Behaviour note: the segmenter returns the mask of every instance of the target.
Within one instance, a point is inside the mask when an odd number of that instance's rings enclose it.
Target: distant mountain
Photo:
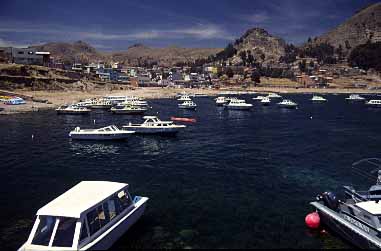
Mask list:
[[[347,53],[359,45],[367,43],[368,41],[373,42],[377,42],[381,41],[381,3],[377,3],[372,5],[368,6],[357,12],[357,13],[342,24],[330,31],[308,42],[306,45],[328,43],[336,48],[341,47],[346,55]]]
[[[88,44],[82,41],[78,41],[73,43],[54,42],[36,46],[31,46],[37,48],[42,51],[47,51],[51,52],[52,57],[58,60],[65,62],[70,62],[87,63],[93,61],[103,61],[108,59],[103,53],[98,52],[95,48]]]

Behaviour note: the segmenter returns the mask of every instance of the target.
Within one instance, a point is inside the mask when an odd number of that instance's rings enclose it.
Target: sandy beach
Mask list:
[[[355,89],[349,89],[329,88],[325,89],[305,88],[286,88],[264,87],[246,88],[245,89],[239,88],[204,89],[189,89],[167,88],[137,88],[133,90],[117,90],[113,91],[107,90],[101,90],[85,92],[79,91],[34,91],[16,90],[15,93],[32,97],[36,100],[47,100],[48,102],[44,103],[29,101],[24,105],[8,105],[0,104],[0,108],[4,108],[4,110],[0,112],[0,114],[10,114],[28,112],[34,111],[35,112],[48,109],[54,109],[61,105],[74,103],[89,98],[98,98],[109,95],[114,95],[137,96],[145,99],[174,98],[179,93],[191,93],[204,94],[212,96],[216,96],[222,93],[237,92],[248,92],[267,93],[271,92],[282,93],[309,93],[332,94],[350,94],[354,93],[363,94],[381,94],[381,90]]]

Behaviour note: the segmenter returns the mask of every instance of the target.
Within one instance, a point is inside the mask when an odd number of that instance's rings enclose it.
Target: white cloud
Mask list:
[[[270,16],[265,12],[260,12],[249,15],[245,15],[240,18],[242,19],[253,24],[262,24],[266,22],[270,19]]]

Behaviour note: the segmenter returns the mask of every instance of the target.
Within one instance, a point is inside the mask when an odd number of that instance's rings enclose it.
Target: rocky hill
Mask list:
[[[232,63],[237,63],[242,62],[242,53],[246,54],[247,58],[249,53],[254,57],[257,62],[266,63],[271,63],[278,62],[281,57],[285,55],[285,51],[286,43],[283,39],[276,37],[270,34],[265,30],[260,28],[254,28],[249,30],[240,38],[235,42],[234,47],[237,51],[236,55],[232,59]]]
[[[346,54],[353,49],[359,45],[367,43],[368,41],[375,42],[381,41],[381,3],[376,3],[365,8],[357,12],[357,13],[342,24],[330,31],[325,34],[314,39],[306,44],[315,44],[328,43],[337,48],[341,47]]]

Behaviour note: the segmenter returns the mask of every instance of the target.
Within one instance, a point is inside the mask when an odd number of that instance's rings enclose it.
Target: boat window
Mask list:
[[[92,235],[97,232],[97,231],[108,223],[110,219],[107,211],[107,215],[102,205],[100,205],[95,209],[91,211],[87,214],[87,219],[89,227],[90,233],[90,235]],[[106,205],[106,203],[103,204]]]
[[[111,220],[117,216],[118,214],[117,210],[116,209],[116,205],[114,199],[110,199],[107,203],[109,215],[110,220]]]
[[[50,216],[39,216],[40,221],[32,242],[32,244],[37,245],[41,245],[48,246],[53,230],[56,220],[54,217]]]
[[[86,225],[86,219],[84,219],[81,225],[81,229],[80,240],[81,241],[86,238],[89,237]]]
[[[121,212],[130,206],[132,202],[128,195],[125,191],[122,191],[117,194],[119,205],[120,212]]]
[[[59,219],[59,223],[54,238],[53,243],[52,245],[56,247],[72,247],[73,243],[74,234],[77,220],[78,219],[74,218],[63,217]]]

